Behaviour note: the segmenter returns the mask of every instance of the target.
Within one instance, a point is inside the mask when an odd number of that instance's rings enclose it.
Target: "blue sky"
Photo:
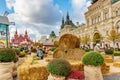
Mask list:
[[[10,13],[13,13],[14,11],[13,7],[12,9],[8,9],[6,5],[6,1],[4,0],[0,0],[0,15],[4,15],[4,12],[7,11]]]
[[[17,27],[19,34],[23,34],[23,30],[24,32],[27,28],[29,36],[36,40],[39,40],[42,35],[49,35],[52,30],[55,31],[56,34],[59,35],[60,26],[61,24],[61,20],[63,16],[66,17],[67,10],[69,13],[70,17],[73,21],[74,23],[78,22],[83,23],[85,23],[84,14],[87,10],[87,8],[90,4],[91,0],[32,0],[0,0],[0,15],[4,15],[5,10],[6,11],[10,12],[9,13],[8,17],[10,22],[15,22],[16,24],[17,25],[12,25],[8,26],[10,27],[11,38],[12,38],[14,33]]]
[[[62,10],[64,15],[62,16],[65,16],[68,10],[70,14],[71,12],[72,14],[72,8],[70,0],[54,0],[54,4],[56,4],[60,5],[59,8],[61,10]]]

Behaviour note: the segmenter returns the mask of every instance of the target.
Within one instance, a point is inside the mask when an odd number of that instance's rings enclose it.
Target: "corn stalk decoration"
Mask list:
[[[115,28],[112,28],[109,33],[108,38],[108,40],[112,41],[115,45],[115,41],[119,39],[118,33],[117,32]]]

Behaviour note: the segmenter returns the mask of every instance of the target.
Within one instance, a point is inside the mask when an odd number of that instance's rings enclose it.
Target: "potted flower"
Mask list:
[[[36,57],[37,56],[37,52],[36,48],[32,48],[31,51],[31,56]]]
[[[114,61],[114,53],[113,55],[114,51],[114,48],[110,47],[112,48],[105,49],[105,53],[108,57],[106,58],[110,60],[111,58],[111,62]]]
[[[15,49],[16,54],[19,55],[20,53],[20,49],[18,48],[13,48],[14,51]]]
[[[13,48],[13,49],[16,53],[16,57],[14,61],[15,62],[17,62],[20,54],[20,49],[18,48]]]
[[[12,75],[13,72],[13,68],[14,67],[13,63],[14,65],[13,61],[15,60],[16,54],[14,50],[9,48],[3,48],[5,49],[0,49],[0,80],[13,80],[12,76],[13,74]]]
[[[84,68],[85,80],[103,80],[103,77],[101,71],[101,65],[105,64],[104,63],[104,59],[102,55],[100,53],[96,52],[89,52],[85,54],[82,59],[82,63],[84,64]]]
[[[71,69],[71,66],[69,62],[63,59],[53,59],[53,60],[49,62],[47,66],[47,71],[51,74],[48,76],[48,80],[65,80],[65,76],[66,76],[70,73]]]
[[[78,71],[71,71],[67,77],[66,76],[66,80],[84,80],[84,79],[85,75],[84,77],[84,72]]]
[[[120,60],[120,51],[115,51],[114,54],[114,62],[119,62]]]
[[[89,50],[86,46],[84,49],[85,52],[89,52],[90,50],[90,48]]]

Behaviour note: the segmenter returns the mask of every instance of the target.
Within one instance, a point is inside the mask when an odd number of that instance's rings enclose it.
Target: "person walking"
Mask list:
[[[42,60],[44,56],[44,53],[42,49],[43,48],[38,47],[37,52],[37,56],[41,58]]]
[[[94,51],[97,52],[101,52],[102,50],[100,48],[100,44],[96,44],[94,48]]]

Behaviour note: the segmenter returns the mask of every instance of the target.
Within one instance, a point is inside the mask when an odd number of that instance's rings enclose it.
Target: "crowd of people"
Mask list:
[[[97,52],[99,52],[102,53],[100,52],[105,53],[105,50],[112,48],[113,47],[107,46],[109,45],[104,45],[104,47],[101,46],[103,45],[101,45],[98,43],[93,45],[93,49],[91,49],[90,45],[85,45],[80,47],[84,50],[89,50]],[[115,45],[117,46],[114,48],[116,51],[120,51],[119,45]]]
[[[45,46],[40,47],[42,46],[32,47],[34,46],[29,47],[26,45],[27,46],[22,46],[20,47],[20,51],[27,51],[27,54],[30,55],[31,55],[32,50],[35,49],[35,52],[38,58],[39,56],[42,60],[44,58],[44,54],[47,54],[50,50],[50,48],[46,48]]]

